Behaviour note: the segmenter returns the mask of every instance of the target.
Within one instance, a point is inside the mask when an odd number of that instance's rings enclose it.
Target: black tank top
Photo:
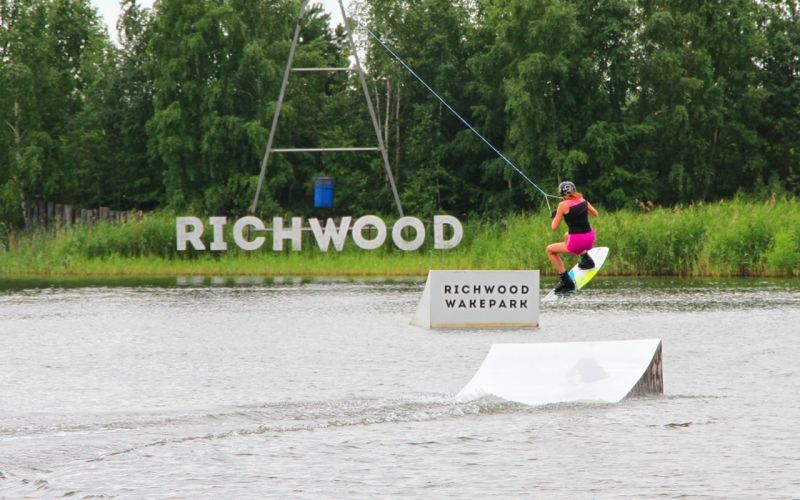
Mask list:
[[[568,234],[580,234],[590,232],[591,228],[588,218],[588,202],[584,199],[583,201],[570,207],[569,212],[564,215],[564,219],[569,227]]]

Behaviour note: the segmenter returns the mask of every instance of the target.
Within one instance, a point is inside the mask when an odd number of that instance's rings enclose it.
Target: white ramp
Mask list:
[[[491,395],[510,401],[531,405],[541,405],[565,402],[618,402],[627,396],[654,393],[663,393],[663,379],[660,338],[643,340],[559,343],[494,344],[474,377],[456,396],[458,401],[467,401]]]

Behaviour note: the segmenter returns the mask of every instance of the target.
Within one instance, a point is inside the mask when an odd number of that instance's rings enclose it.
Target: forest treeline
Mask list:
[[[353,11],[424,79],[532,179],[551,193],[559,180],[570,179],[597,205],[618,209],[642,202],[666,205],[724,198],[740,193],[800,193],[800,6],[797,0],[660,1],[646,0],[365,0],[352,2]],[[0,0],[0,222],[8,228],[26,226],[25,207],[40,201],[119,210],[165,208],[219,214],[244,214],[252,200],[301,1],[297,0],[158,0],[153,10],[141,8],[134,0],[123,0],[117,40],[111,39],[89,0]],[[542,196],[464,126],[380,46],[356,27],[357,39],[403,206],[407,214],[504,214],[541,207]],[[258,209],[262,217],[278,213],[311,214],[314,178],[322,175],[335,177],[335,213],[394,213],[393,199],[380,156],[373,153],[273,154]],[[277,133],[275,147],[375,146],[376,139],[356,76],[352,72],[292,74]],[[295,66],[347,67],[351,56],[344,29],[331,27],[328,15],[317,4],[306,18]]]

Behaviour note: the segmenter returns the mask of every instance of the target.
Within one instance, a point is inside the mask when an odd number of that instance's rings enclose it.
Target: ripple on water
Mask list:
[[[407,325],[421,292],[422,281],[195,279],[181,281],[8,288],[0,292],[0,367],[0,497],[125,497],[200,496],[302,498],[492,496],[523,499],[534,493],[553,498],[685,496],[737,498],[765,497],[786,498],[796,495],[800,473],[800,446],[793,431],[800,409],[796,363],[800,340],[793,326],[800,323],[800,284],[790,280],[638,280],[598,278],[577,296],[542,308],[542,327],[536,330],[427,331]],[[653,337],[663,338],[666,395],[625,401],[617,405],[568,404],[531,407],[490,398],[457,404],[452,397],[474,374],[492,344]]]

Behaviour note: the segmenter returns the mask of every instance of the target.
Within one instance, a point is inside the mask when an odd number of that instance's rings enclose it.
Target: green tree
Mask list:
[[[409,212],[427,215],[444,210],[461,213],[473,210],[480,201],[482,190],[477,186],[482,174],[481,165],[486,154],[480,141],[469,133],[463,134],[464,126],[378,43],[369,38],[367,46],[367,65],[376,90],[376,102],[384,102],[382,122],[403,201]],[[446,101],[461,114],[469,117],[469,89],[464,83],[470,81],[467,62],[476,47],[471,41],[476,26],[471,22],[472,1],[419,0],[399,3],[380,0],[369,0],[360,6],[360,15],[369,21],[373,30],[383,35],[391,47]]]
[[[0,7],[2,29],[0,33],[0,80],[5,91],[0,98],[0,119],[4,128],[3,149],[0,158],[0,181],[2,185],[2,217],[17,224],[23,221],[24,207],[36,200],[78,202],[81,178],[76,172],[76,163],[85,163],[79,168],[86,168],[85,152],[75,147],[71,140],[85,133],[75,133],[76,118],[84,109],[87,89],[104,76],[99,68],[109,45],[108,39],[88,1],[66,0],[51,2],[40,0],[1,0]]]
[[[617,205],[625,204],[629,192],[619,186],[635,184],[638,191],[650,189],[648,172],[639,163],[630,161],[631,143],[643,132],[637,123],[628,123],[626,116],[636,82],[633,55],[635,24],[632,19],[634,3],[624,0],[601,2],[549,0],[530,1],[508,0],[488,0],[483,2],[486,30],[495,34],[485,54],[478,54],[472,63],[475,73],[491,103],[484,115],[486,128],[506,128],[506,148],[526,174],[550,193],[559,180],[572,179],[594,199]],[[528,206],[541,200],[540,195],[512,172],[505,170],[510,187],[517,184],[525,197],[510,198],[506,207]],[[504,165],[495,159],[491,163],[498,173]]]
[[[764,95],[758,84],[756,63],[763,51],[763,37],[758,28],[759,5],[749,0],[719,3],[705,2],[683,4],[642,1],[642,31],[638,64],[640,68],[640,91],[633,109],[635,119],[653,130],[642,146],[651,152],[648,167],[659,178],[658,201],[670,203],[732,195],[740,186],[750,185],[764,174],[766,164],[759,152],[762,145],[755,128]]]
[[[106,140],[110,146],[111,170],[103,173],[102,192],[103,203],[125,209],[134,207],[155,208],[164,198],[164,187],[162,175],[163,164],[148,154],[147,122],[153,115],[153,102],[154,84],[148,73],[148,68],[155,64],[146,49],[152,36],[153,12],[139,6],[135,0],[122,0],[122,12],[117,25],[119,45],[115,66],[106,79],[106,87],[102,100],[104,112],[102,118],[107,133]]]
[[[768,168],[766,172],[769,178],[764,180],[783,184],[787,190],[800,195],[800,6],[794,1],[776,1],[765,4],[766,22],[765,29],[767,44],[761,75],[762,83],[766,96],[760,128],[760,135],[763,139]]]
[[[149,68],[154,87],[154,114],[147,124],[150,158],[163,164],[166,201],[174,207],[196,207],[214,211],[244,211],[254,190],[260,162],[268,134],[267,124],[271,121],[294,25],[300,4],[296,1],[262,2],[254,0],[236,0],[224,1],[166,0],[158,4],[148,51],[152,63]],[[328,81],[324,75],[295,77],[288,91],[277,136],[277,146],[308,146],[315,142]],[[305,200],[311,174],[318,169],[318,159],[301,156],[290,158],[276,156],[271,163],[261,210],[273,211],[280,206],[288,207]],[[329,59],[338,57],[327,23],[316,8],[308,15],[296,61],[297,66],[328,66]]]

